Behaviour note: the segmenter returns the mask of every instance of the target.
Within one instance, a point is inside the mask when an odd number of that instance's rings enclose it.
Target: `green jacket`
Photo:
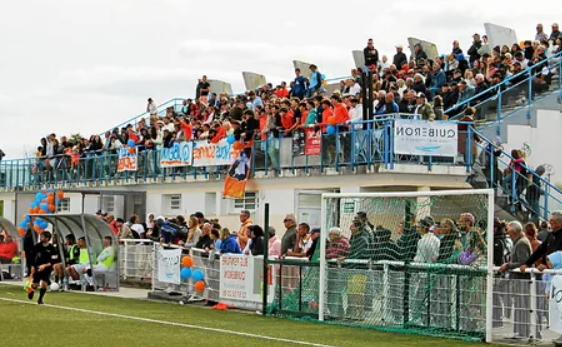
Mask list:
[[[426,120],[435,120],[436,116],[433,107],[427,102],[421,106],[417,109],[417,113],[421,119]]]

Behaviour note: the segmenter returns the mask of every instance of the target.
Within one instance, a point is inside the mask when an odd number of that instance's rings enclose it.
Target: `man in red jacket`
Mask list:
[[[349,129],[348,124],[350,120],[349,113],[345,104],[341,102],[341,97],[337,94],[333,94],[330,99],[332,105],[334,109],[334,115],[337,128],[337,132],[340,134],[337,139],[340,143],[339,153],[340,161],[349,161],[350,155],[350,135],[348,132]]]
[[[0,263],[5,264],[10,264],[12,261],[17,252],[17,247],[15,243],[9,235],[7,236],[5,242],[2,235],[0,235]]]

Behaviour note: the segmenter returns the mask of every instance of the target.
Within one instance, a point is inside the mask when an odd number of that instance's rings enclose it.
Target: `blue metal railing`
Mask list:
[[[394,153],[394,123],[396,118],[408,118],[412,115],[398,114],[375,120],[337,126],[335,134],[322,134],[321,154],[317,155],[304,155],[304,135],[299,131],[296,136],[287,138],[270,136],[263,141],[259,135],[253,143],[253,154],[251,170],[252,175],[262,172],[290,170],[294,173],[302,169],[307,174],[314,173],[313,169],[324,174],[328,168],[339,172],[342,168],[349,168],[353,173],[359,166],[371,169],[376,165],[392,170],[397,163],[407,163],[426,166],[431,170],[434,165],[464,165],[468,172],[471,163],[463,158],[440,158],[442,157],[403,155]],[[134,172],[117,172],[118,157],[115,150],[84,153],[78,160],[67,155],[50,158],[30,158],[0,161],[0,189],[9,190],[25,188],[35,189],[54,186],[74,186],[84,184],[112,183],[117,184],[137,183],[150,179],[163,182],[191,177],[195,179],[203,175],[207,180],[211,175],[218,179],[227,172],[228,166],[160,168],[160,151],[141,151],[138,158],[138,170]],[[469,127],[466,141],[472,138]]]
[[[477,131],[473,129],[475,135],[480,141],[475,141],[477,146],[490,158],[487,165],[483,168],[489,185],[503,193],[507,198],[511,213],[522,212],[527,213],[531,219],[536,218],[542,218],[546,220],[553,209],[551,203],[562,206],[562,191],[550,182],[550,177],[543,177],[526,164],[517,164],[522,168],[518,172],[513,164],[514,158],[503,150],[499,153],[493,153],[498,148],[493,142]]]
[[[469,106],[475,106],[480,113],[480,118],[485,118],[489,120],[494,120],[497,127],[496,131],[499,136],[501,121],[507,118],[523,108],[527,108],[527,118],[530,119],[532,104],[537,101],[554,92],[562,85],[562,74],[560,73],[562,66],[562,51],[514,75],[461,103],[457,104],[444,112],[453,120],[460,118],[464,109]],[[550,86],[540,85],[533,83],[534,79],[540,75],[544,67],[558,71],[558,87],[550,91]],[[488,118],[487,110],[495,108],[494,119]],[[509,98],[514,99],[519,96],[526,102],[510,102]],[[491,126],[495,124],[491,123],[486,126]],[[509,112],[504,115],[504,111]]]
[[[157,106],[159,116],[164,116],[168,107],[174,107],[175,111],[179,111],[179,109],[183,104],[184,99],[178,98],[173,98]],[[150,115],[148,112],[144,112],[107,130],[111,132],[114,128],[119,128],[129,125],[127,124],[132,124],[136,128],[141,119],[144,119],[148,121]],[[100,136],[105,133],[99,133]]]

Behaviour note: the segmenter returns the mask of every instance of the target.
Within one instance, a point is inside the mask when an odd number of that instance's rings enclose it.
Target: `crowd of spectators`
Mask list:
[[[483,92],[531,66],[541,63],[562,50],[562,37],[557,24],[553,24],[550,36],[544,33],[543,26],[538,24],[535,39],[519,44],[491,47],[485,35],[474,34],[472,44],[465,52],[457,40],[453,42],[449,53],[436,57],[429,57],[420,44],[414,46],[414,54],[408,59],[402,46],[397,46],[391,61],[387,55],[380,54],[371,38],[364,50],[365,66],[352,69],[350,78],[340,81],[340,87],[331,95],[326,95],[324,76],[313,63],[310,67],[310,78],[306,78],[299,69],[295,69],[295,78],[288,85],[284,81],[275,86],[269,83],[239,95],[217,94],[212,92],[206,76],[198,81],[195,99],[187,98],[180,109],[169,107],[163,116],[153,99],[148,99],[146,111],[149,117],[143,118],[135,125],[130,124],[106,132],[103,136],[93,135],[89,138],[63,136],[59,140],[54,134],[42,139],[36,155],[42,158],[39,167],[49,169],[64,164],[68,167],[77,167],[80,158],[107,152],[113,153],[133,140],[140,151],[172,147],[173,143],[189,140],[206,140],[215,143],[231,135],[238,141],[248,142],[254,139],[263,140],[273,138],[298,136],[303,127],[317,127],[326,133],[328,124],[336,126],[341,133],[347,131],[351,124],[363,121],[363,72],[373,70],[374,118],[398,112],[420,119],[443,120],[464,110],[466,101],[472,98],[471,107],[491,96]],[[535,89],[547,88],[553,75],[558,73],[552,64],[543,64],[534,81]],[[510,82],[514,85],[526,77],[521,76]],[[483,118],[482,112],[477,112],[473,118]]]

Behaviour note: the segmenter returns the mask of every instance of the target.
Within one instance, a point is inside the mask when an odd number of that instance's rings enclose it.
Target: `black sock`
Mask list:
[[[43,301],[43,298],[47,290],[46,288],[41,288],[40,291],[39,301]]]

